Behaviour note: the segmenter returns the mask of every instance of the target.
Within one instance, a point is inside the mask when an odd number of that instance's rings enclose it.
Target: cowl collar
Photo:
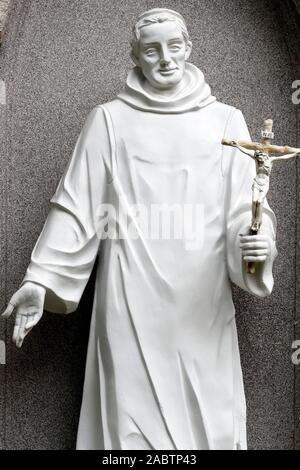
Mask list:
[[[204,107],[215,101],[215,97],[211,95],[211,91],[210,87],[206,82],[203,73],[197,67],[190,63],[186,63],[186,67],[183,79],[186,85],[172,97],[159,96],[159,94],[155,94],[150,91],[145,89],[145,79],[139,67],[132,68],[128,75],[125,88],[117,97],[118,98],[134,108],[146,111],[160,113],[182,113]]]

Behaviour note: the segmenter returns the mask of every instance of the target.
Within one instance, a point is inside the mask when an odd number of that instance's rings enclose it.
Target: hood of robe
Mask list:
[[[170,97],[166,97],[157,93],[152,92],[148,89],[144,89],[146,80],[138,66],[131,69],[128,75],[125,88],[117,97],[118,98],[134,108],[146,111],[160,113],[181,113],[202,108],[214,102],[216,98],[212,96],[210,87],[206,82],[203,73],[197,67],[190,63],[186,63],[186,69],[183,77],[184,85],[177,93]]]

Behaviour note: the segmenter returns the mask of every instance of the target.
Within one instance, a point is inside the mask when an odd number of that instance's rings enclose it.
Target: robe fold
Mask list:
[[[145,89],[144,80],[137,67],[130,71],[124,91],[113,101],[95,107],[88,116],[66,170],[51,201],[51,209],[35,248],[23,282],[31,281],[46,286],[45,310],[68,314],[76,309],[99,253],[82,403],[76,449],[161,449],[165,450],[224,449],[246,449],[246,408],[230,280],[243,289],[259,297],[270,295],[273,286],[272,265],[277,253],[275,243],[276,222],[274,214],[266,201],[261,232],[269,234],[272,241],[270,257],[258,265],[255,275],[247,274],[239,246],[239,235],[248,233],[251,220],[251,188],[256,166],[251,158],[230,147],[221,146],[221,138],[249,140],[250,136],[241,111],[219,102],[213,97],[201,71],[191,64],[187,64],[184,89],[172,98],[155,96]],[[184,229],[180,236],[149,236],[149,220],[145,221],[153,208],[164,217],[166,207]],[[162,229],[156,216],[156,231]],[[176,209],[185,207],[186,212],[176,213]]]

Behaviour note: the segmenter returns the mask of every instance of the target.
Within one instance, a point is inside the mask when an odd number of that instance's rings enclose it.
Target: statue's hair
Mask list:
[[[179,15],[175,11],[173,15],[172,10],[160,12],[162,13],[156,11],[160,9],[156,9],[155,13],[151,14],[151,11],[149,11],[149,16],[147,16],[147,12],[141,16],[143,17],[137,21],[133,28],[132,33],[132,38],[130,42],[131,46],[131,57],[138,57],[139,48],[140,32],[141,28],[152,24],[165,22],[166,21],[173,21],[177,23],[181,30],[184,39],[187,44],[190,40],[188,31],[184,19]]]

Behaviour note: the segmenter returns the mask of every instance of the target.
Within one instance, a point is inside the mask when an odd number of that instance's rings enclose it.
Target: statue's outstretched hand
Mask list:
[[[240,246],[242,253],[242,257],[244,261],[251,262],[264,262],[270,254],[271,250],[270,248],[272,240],[268,235],[262,234],[255,235],[240,235]]]
[[[13,335],[13,341],[19,349],[21,347],[26,336],[39,321],[43,314],[43,310],[46,288],[40,285],[30,282],[25,282],[21,288],[14,294],[9,302],[5,312],[1,315],[4,319],[9,318],[14,311],[16,313],[14,330]]]

